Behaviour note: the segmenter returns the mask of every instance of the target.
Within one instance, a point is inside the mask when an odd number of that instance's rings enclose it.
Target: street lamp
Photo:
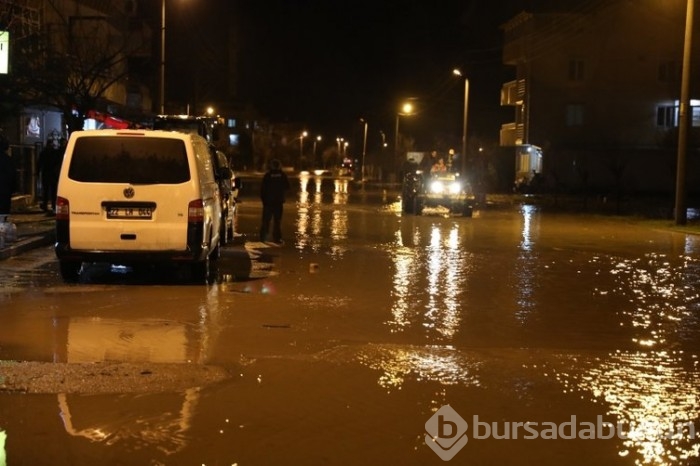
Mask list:
[[[316,155],[317,149],[317,142],[319,142],[322,140],[322,136],[318,134],[314,141],[313,146],[313,153],[314,163],[317,163],[317,153]]]
[[[409,102],[402,104],[401,111],[397,113],[396,117],[395,134],[395,144],[394,148],[396,161],[398,161],[400,157],[399,144],[399,126],[400,116],[407,116],[412,115],[413,111],[413,105]]]
[[[344,142],[344,138],[337,137],[336,140],[338,148],[338,155],[341,156],[342,156],[342,143]]]
[[[468,110],[469,88],[469,79],[465,77],[464,80],[464,94],[463,117],[462,139],[461,162],[461,175],[464,176],[466,175],[467,141],[467,126]],[[463,77],[462,72],[458,69],[454,69],[453,74],[457,76]]]
[[[360,118],[360,121],[364,123],[364,135],[363,139],[362,162],[362,167],[361,180],[364,184],[365,180],[365,162],[366,154],[367,140],[368,122],[364,118]]]
[[[690,59],[691,55],[693,20],[693,6],[694,0],[687,0],[686,20],[684,46],[682,72],[681,91],[679,113],[679,130],[677,156],[676,191],[675,196],[675,207],[674,211],[675,221],[676,225],[684,225],[687,221],[687,213],[685,204],[686,162],[688,122],[688,114],[691,110],[689,104]]]
[[[160,69],[160,113],[165,114],[164,106],[165,98],[165,0],[162,0],[161,5],[161,46]]]
[[[303,139],[308,135],[307,131],[303,131],[300,137],[300,158],[304,157],[303,156]]]

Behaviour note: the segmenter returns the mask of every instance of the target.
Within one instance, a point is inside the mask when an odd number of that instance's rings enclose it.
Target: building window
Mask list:
[[[696,106],[692,106],[692,103],[691,105],[691,126],[694,127],[700,127],[700,107]]]
[[[660,62],[658,70],[658,79],[660,82],[673,83],[678,81],[678,72],[679,68],[677,63],[672,60]]]
[[[584,64],[583,60],[577,59],[570,59],[568,66],[568,79],[571,81],[582,81],[584,78]]]
[[[670,128],[678,126],[678,107],[674,105],[666,105],[657,107],[657,126],[663,128]]]
[[[566,108],[566,125],[570,127],[577,126],[582,126],[584,122],[584,109],[583,105],[579,104],[569,104]]]
[[[679,104],[677,103],[673,105],[664,105],[657,107],[657,127],[664,128],[671,128],[678,127],[680,122],[679,111]],[[690,104],[689,122],[692,127],[700,127],[700,102],[693,100]]]

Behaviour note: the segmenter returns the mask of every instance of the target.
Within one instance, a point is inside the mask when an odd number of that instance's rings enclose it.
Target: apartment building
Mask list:
[[[521,12],[502,26],[504,37],[503,63],[513,67],[515,79],[502,85],[501,104],[514,107],[514,121],[501,126],[500,145],[514,148],[516,162],[516,177],[527,178],[534,172],[541,173],[550,188],[606,193],[613,190],[629,192],[665,192],[674,190],[686,0],[608,0],[584,3],[589,6],[563,12],[541,13]],[[700,101],[692,101],[692,122],[690,131],[688,157],[688,189],[699,186],[697,145],[700,128]],[[691,97],[700,97],[698,85],[691,86]]]
[[[2,39],[3,66],[0,70],[0,94],[3,105],[0,109],[0,127],[11,142],[11,149],[18,168],[18,185],[20,193],[34,197],[38,189],[35,167],[39,151],[51,140],[67,137],[69,130],[91,126],[97,127],[110,123],[122,128],[151,113],[153,76],[151,31],[147,24],[136,0],[0,0],[0,32]]]
[[[9,69],[6,77],[18,91],[17,102],[23,105],[15,122],[2,121],[6,131],[14,141],[24,144],[45,143],[48,136],[56,133],[64,135],[71,108],[81,113],[80,117],[121,117],[138,115],[151,110],[152,53],[151,32],[138,10],[138,3],[133,0],[0,0],[1,29],[9,31]]]

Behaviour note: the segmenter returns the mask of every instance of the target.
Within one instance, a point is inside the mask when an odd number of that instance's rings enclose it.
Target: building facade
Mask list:
[[[35,176],[35,167],[39,152],[49,141],[67,136],[71,130],[102,126],[125,127],[151,113],[152,55],[151,30],[140,11],[136,0],[0,0],[0,29],[9,41],[5,42],[7,66],[0,78],[4,90],[0,126],[12,144],[12,153],[18,167],[18,185],[21,193],[34,197],[41,188]]]
[[[515,79],[502,85],[501,104],[514,107],[514,121],[502,126],[500,140],[502,146],[513,146],[516,157],[516,177],[529,178],[535,170],[543,175],[549,187],[575,191],[584,190],[604,194],[613,190],[629,192],[666,192],[674,188],[677,149],[678,116],[684,33],[686,0],[611,0],[594,3],[595,8],[559,13],[537,13],[522,12],[503,25],[504,38],[503,63],[514,67]],[[688,162],[689,190],[698,185],[698,163],[696,150],[700,128],[700,102],[693,101]],[[698,86],[691,86],[691,96],[697,96]]]

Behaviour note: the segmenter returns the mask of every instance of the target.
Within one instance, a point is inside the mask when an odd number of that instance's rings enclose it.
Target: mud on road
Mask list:
[[[58,363],[7,361],[0,361],[0,393],[20,393],[43,394],[67,393],[74,394],[112,394],[178,392],[190,388],[201,387],[221,382],[231,377],[228,371],[218,366],[195,364],[103,362],[95,363]]]

